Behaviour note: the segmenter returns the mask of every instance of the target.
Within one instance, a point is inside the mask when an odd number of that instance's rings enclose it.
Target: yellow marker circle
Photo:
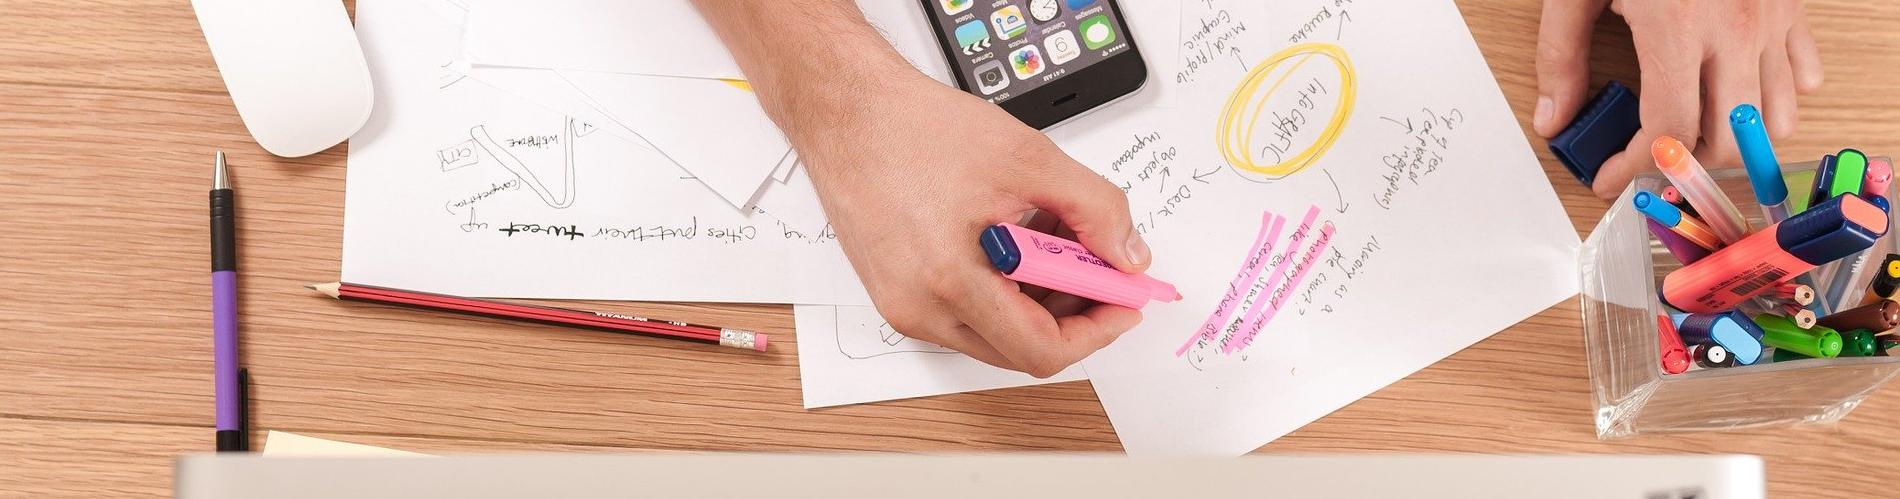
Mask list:
[[[1887,273],[1889,276],[1900,277],[1900,261],[1894,261],[1896,262],[1889,263],[1887,267]]]
[[[1251,70],[1237,87],[1223,107],[1216,130],[1217,147],[1229,164],[1239,169],[1277,179],[1299,172],[1312,164],[1333,145],[1350,115],[1356,94],[1355,79],[1351,63],[1343,48],[1332,44],[1310,42],[1291,46],[1274,54]],[[1316,140],[1294,156],[1272,164],[1263,164],[1253,159],[1253,128],[1268,101],[1291,74],[1315,57],[1321,57],[1333,63],[1340,75],[1340,84],[1333,113]],[[1268,84],[1268,76],[1290,60],[1293,64]]]

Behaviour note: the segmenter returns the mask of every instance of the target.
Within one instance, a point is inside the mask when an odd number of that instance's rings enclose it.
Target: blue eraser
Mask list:
[[[1625,149],[1641,127],[1639,102],[1635,94],[1617,81],[1610,81],[1577,115],[1575,119],[1560,133],[1549,141],[1549,149],[1584,186],[1592,185],[1596,174],[1606,160]]]

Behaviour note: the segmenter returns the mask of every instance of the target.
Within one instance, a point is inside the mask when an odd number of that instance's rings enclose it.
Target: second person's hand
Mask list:
[[[1592,186],[1597,196],[1609,199],[1622,191],[1634,175],[1653,166],[1649,146],[1658,136],[1671,135],[1694,148],[1693,154],[1710,166],[1739,166],[1739,154],[1727,124],[1728,111],[1740,103],[1753,103],[1761,107],[1770,135],[1779,139],[1793,133],[1797,119],[1796,94],[1813,91],[1823,82],[1821,65],[1801,0],[1691,0],[1669,1],[1619,0],[1545,0],[1537,54],[1539,96],[1533,115],[1534,130],[1545,138],[1556,136],[1588,100],[1590,39],[1594,24],[1605,8],[1622,16],[1630,28],[1641,73],[1640,113],[1642,128],[1624,152],[1610,158],[1599,170]]]

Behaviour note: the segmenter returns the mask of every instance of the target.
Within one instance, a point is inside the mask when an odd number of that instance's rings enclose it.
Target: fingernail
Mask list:
[[[1535,106],[1533,122],[1534,128],[1541,133],[1546,130],[1551,126],[1550,121],[1554,113],[1554,101],[1550,98],[1546,96],[1540,96]]]
[[[1139,235],[1132,235],[1127,243],[1126,254],[1131,264],[1138,266],[1147,264],[1151,257],[1150,248]]]

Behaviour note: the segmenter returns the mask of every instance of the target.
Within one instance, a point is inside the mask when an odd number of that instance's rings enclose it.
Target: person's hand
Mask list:
[[[1140,312],[1126,307],[1090,303],[1066,294],[1029,291],[992,269],[978,243],[981,230],[994,223],[1022,223],[1025,214],[1036,208],[1061,220],[1080,242],[1121,271],[1145,271],[1150,259],[1148,248],[1134,231],[1124,192],[1060,151],[1050,140],[990,103],[912,72],[895,72],[852,88],[849,97],[802,109],[787,132],[811,173],[839,241],[884,318],[901,334],[961,351],[983,362],[1041,377],[1051,376],[1104,346],[1140,321]]]
[[[1605,7],[1622,16],[1630,28],[1641,73],[1640,113],[1642,128],[1625,151],[1608,159],[1594,179],[1593,191],[1607,200],[1621,192],[1635,174],[1653,166],[1649,146],[1659,135],[1671,135],[1694,148],[1693,154],[1708,166],[1739,166],[1739,156],[1726,116],[1737,104],[1752,103],[1761,107],[1770,136],[1778,138],[1792,134],[1797,120],[1796,93],[1812,92],[1822,84],[1822,68],[1801,0],[1545,0],[1537,53],[1539,96],[1532,119],[1537,134],[1550,139],[1562,130],[1589,98],[1589,56],[1592,28]]]

